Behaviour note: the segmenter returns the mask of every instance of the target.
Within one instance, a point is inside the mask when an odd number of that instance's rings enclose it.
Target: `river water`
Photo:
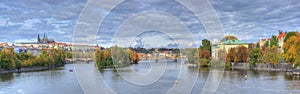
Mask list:
[[[176,63],[166,60],[156,63],[153,61],[142,61],[138,64],[127,67],[116,69],[118,70],[110,69],[103,69],[99,71],[94,65],[93,63],[88,63],[69,64],[62,67],[44,71],[18,73],[0,74],[0,94],[74,94],[93,93],[97,94],[102,93],[136,94],[147,94],[176,93],[180,94],[185,93],[199,94],[210,89],[218,94],[235,94],[246,93],[251,94],[256,93],[260,94],[271,93],[277,94],[296,93],[300,93],[300,77],[287,74],[283,72],[253,71],[253,70],[248,71],[236,70],[216,70],[217,74],[211,75],[213,69],[205,68],[189,67],[185,64],[181,63]],[[218,79],[214,78],[209,78],[210,76],[215,77],[219,77]],[[72,72],[68,70],[75,70]],[[221,76],[215,76],[217,75],[223,75]]]

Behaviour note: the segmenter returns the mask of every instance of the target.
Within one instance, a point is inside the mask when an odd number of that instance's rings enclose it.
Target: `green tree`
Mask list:
[[[15,67],[15,62],[16,54],[14,53],[14,49],[12,48],[3,48],[1,52],[0,63],[1,67],[5,69],[14,69]]]
[[[24,51],[24,49],[19,55],[19,59],[23,61],[23,60],[27,60],[28,58]]]
[[[268,48],[270,45],[269,46],[269,41],[266,41],[264,45],[264,46]]]
[[[256,45],[256,48],[260,48],[260,46],[258,42]]]
[[[270,41],[270,47],[276,46],[277,48],[278,46],[278,40],[277,36],[273,35]]]
[[[21,68],[22,67],[21,62],[18,58],[15,58],[15,66],[18,71],[18,73]]]
[[[205,39],[203,40],[202,41],[202,46],[200,46],[201,51],[202,50],[207,49],[210,53],[211,51],[211,42],[209,40]]]
[[[250,63],[252,66],[256,63],[260,62],[260,60],[259,60],[262,55],[259,48],[255,48],[251,50],[249,54],[250,62]]]

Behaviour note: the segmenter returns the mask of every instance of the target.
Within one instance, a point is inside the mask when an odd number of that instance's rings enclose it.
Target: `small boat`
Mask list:
[[[74,71],[70,69],[69,72],[73,72]]]
[[[175,80],[175,84],[178,84],[178,80]]]

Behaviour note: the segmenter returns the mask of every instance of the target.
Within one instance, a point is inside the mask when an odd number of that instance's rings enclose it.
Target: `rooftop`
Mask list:
[[[228,44],[226,45],[231,44],[247,44],[247,43],[239,41],[240,40],[228,40],[224,41],[224,44]]]

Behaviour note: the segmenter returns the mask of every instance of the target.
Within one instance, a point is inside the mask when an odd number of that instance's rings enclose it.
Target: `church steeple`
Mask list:
[[[44,34],[42,42],[44,43],[47,43],[47,39],[45,33]]]
[[[41,41],[39,34],[38,35],[37,42],[40,43]]]

